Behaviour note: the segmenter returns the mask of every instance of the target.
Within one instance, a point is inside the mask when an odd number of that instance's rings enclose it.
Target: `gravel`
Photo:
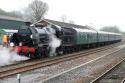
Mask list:
[[[125,78],[125,59],[123,62],[116,67],[110,72],[104,76],[101,80],[97,81],[97,83],[110,83],[108,82],[113,83],[121,83],[124,78]]]

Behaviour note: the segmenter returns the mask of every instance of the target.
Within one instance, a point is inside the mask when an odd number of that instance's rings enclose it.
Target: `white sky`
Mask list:
[[[125,0],[41,0],[49,4],[49,10],[47,16],[46,14],[46,18],[55,20],[59,20],[62,18],[60,17],[64,15],[66,16],[68,20],[73,20],[76,24],[85,25],[90,25],[97,29],[104,26],[115,25],[119,26],[121,31],[125,31]],[[0,0],[0,8],[5,9],[3,10],[10,11],[17,10],[22,11],[29,3],[33,1],[34,0]]]

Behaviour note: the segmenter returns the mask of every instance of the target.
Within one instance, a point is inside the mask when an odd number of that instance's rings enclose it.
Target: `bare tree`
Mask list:
[[[69,23],[74,24],[76,23],[72,20],[69,20]]]
[[[75,24],[76,23],[72,20],[68,20],[66,15],[62,15],[61,18],[61,22],[66,22],[71,24]]]
[[[26,16],[30,16],[27,18],[31,18],[29,19],[34,22],[37,21],[41,20],[41,19],[45,17],[43,16],[47,13],[48,9],[48,4],[43,2],[39,0],[34,0],[33,2],[29,4],[27,9],[25,11]]]
[[[24,19],[21,17],[23,17],[22,13],[19,11],[15,11],[7,12],[1,9],[0,10],[0,15],[12,17],[17,18]]]
[[[6,13],[4,10],[0,9],[0,15],[5,15]]]
[[[9,16],[17,18],[23,19],[23,14],[19,11],[11,11],[10,13],[9,11]]]
[[[99,30],[104,31],[111,32],[120,33],[120,31],[118,27],[116,26],[106,26],[104,27],[103,27]]]
[[[67,18],[64,14],[62,17],[61,15],[61,20],[62,22],[66,22],[67,20]]]

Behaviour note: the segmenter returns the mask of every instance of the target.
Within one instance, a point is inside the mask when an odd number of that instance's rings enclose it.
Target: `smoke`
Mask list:
[[[51,28],[51,25],[49,25],[45,28],[44,28],[46,32],[49,36],[50,42],[49,41],[50,52],[50,56],[52,56],[56,55],[56,51],[57,47],[59,47],[61,44],[61,40],[58,38],[57,38],[55,34],[56,34],[56,33],[55,29]],[[61,30],[61,29],[60,28],[60,30]]]
[[[60,46],[61,44],[61,40],[56,37],[55,35],[51,34],[50,36],[49,34],[50,40],[50,44],[49,42],[50,50],[50,56],[54,56],[55,54],[56,48]]]
[[[24,56],[20,56],[14,52],[12,52],[11,53],[10,48],[2,47],[0,49],[0,54],[1,52],[0,57],[0,66],[2,66],[14,63],[15,62],[24,60],[28,60],[29,58]]]
[[[43,34],[47,34],[49,37],[49,42],[50,52],[50,56],[54,56],[56,54],[56,50],[61,44],[61,40],[58,38],[57,38],[55,34],[56,34],[56,32],[54,28],[53,29],[51,25],[49,25],[41,29],[37,28],[35,29],[39,32],[37,33]],[[58,30],[62,30],[60,29],[62,28],[56,25],[55,26]]]

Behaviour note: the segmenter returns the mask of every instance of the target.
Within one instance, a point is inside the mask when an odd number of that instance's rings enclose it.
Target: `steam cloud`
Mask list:
[[[52,28],[51,29],[51,25],[49,25],[45,28],[44,28],[49,36],[50,42],[49,41],[50,51],[50,56],[54,56],[56,51],[56,48],[60,46],[61,44],[61,40],[55,36],[56,31]]]
[[[24,56],[20,56],[14,52],[12,52],[11,53],[10,48],[2,47],[0,47],[0,54],[1,52],[0,57],[0,66],[2,66],[6,65],[11,64],[17,61],[28,60],[29,58]]]
[[[57,48],[58,47],[61,45],[61,40],[55,36],[56,33],[55,29],[51,28],[51,25],[49,25],[41,29],[36,28],[39,33],[41,33],[48,34],[49,38],[49,42],[50,52],[50,56],[54,56]],[[57,26],[56,26],[60,31],[61,29],[61,27]]]

